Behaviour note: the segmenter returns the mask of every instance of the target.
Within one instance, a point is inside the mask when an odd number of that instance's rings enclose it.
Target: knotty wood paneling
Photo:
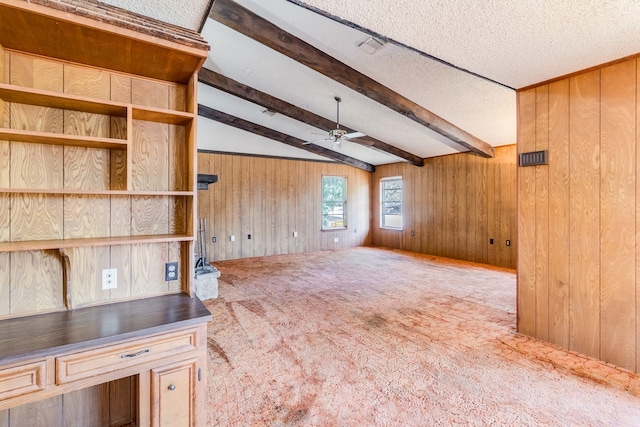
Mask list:
[[[203,153],[198,153],[198,173],[218,174],[218,183],[211,184],[208,190],[198,191],[198,217],[207,219],[207,252],[209,261],[280,254],[306,252],[370,244],[369,229],[369,205],[370,201],[369,176],[367,172],[348,166],[328,163]],[[323,175],[347,176],[348,206],[348,230],[321,231],[321,179]],[[235,236],[235,242],[230,241],[231,234]],[[339,237],[339,242],[334,244],[334,237]],[[211,242],[211,237],[216,237],[216,243]],[[294,230],[299,234],[293,238]]]
[[[549,165],[518,169],[520,238],[518,268],[518,318],[527,320],[518,324],[519,331],[637,372],[640,365],[640,263],[638,229],[640,222],[640,172],[638,143],[640,139],[639,104],[640,99],[638,61],[634,59],[580,73],[518,92],[519,126],[518,152],[531,151],[531,139],[536,141],[535,149],[549,149]],[[531,108],[531,96],[536,93],[535,109]],[[531,231],[536,231],[532,244],[532,236],[524,238]],[[536,326],[535,330],[530,327],[531,320]]]

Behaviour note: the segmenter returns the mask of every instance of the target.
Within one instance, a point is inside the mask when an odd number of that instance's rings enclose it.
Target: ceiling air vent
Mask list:
[[[369,54],[373,54],[374,53],[382,47],[384,46],[385,42],[373,37],[369,37],[369,38],[360,44],[358,45],[360,49],[364,51]]]
[[[523,153],[520,154],[520,160],[519,165],[522,167],[528,166],[547,165],[548,163],[548,151],[544,150],[545,151],[539,151]]]

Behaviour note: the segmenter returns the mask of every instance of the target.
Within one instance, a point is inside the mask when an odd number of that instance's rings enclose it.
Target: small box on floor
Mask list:
[[[218,280],[217,280],[220,276],[220,270],[214,269],[213,271],[198,273],[195,278],[195,291],[197,296],[202,300],[212,299],[218,297]]]

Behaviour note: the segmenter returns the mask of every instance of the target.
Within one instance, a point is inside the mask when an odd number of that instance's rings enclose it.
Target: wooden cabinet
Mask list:
[[[107,421],[95,421],[96,412],[107,412],[102,419],[125,419],[124,425],[134,421],[136,425],[199,426],[204,424],[204,397],[206,381],[206,322],[212,317],[200,300],[183,295],[169,295],[159,297],[75,310],[74,315],[70,317],[64,312],[0,321],[0,342],[15,343],[13,347],[0,349],[0,420],[4,411],[11,411],[11,419],[18,423],[8,425],[24,425],[23,413],[34,411],[45,411],[43,419],[61,419],[59,426],[68,425],[64,417],[71,417],[82,425],[102,424]],[[119,319],[117,327],[109,332],[104,327],[113,318]],[[26,327],[32,330],[32,340],[19,340]],[[69,408],[76,408],[78,413],[69,413]]]
[[[193,283],[196,197],[197,72],[207,56],[208,45],[198,33],[141,17],[96,1],[64,2],[0,0],[0,221],[0,360],[0,425],[25,425],[27,414],[47,412],[45,425],[67,425],[64,419],[85,425],[145,425],[178,419],[197,426],[204,387],[203,375],[208,311],[195,296]],[[102,289],[102,271],[116,268],[116,289]],[[158,384],[188,390],[188,398],[176,400]],[[171,261],[179,264],[176,280],[165,280],[165,267]]]
[[[44,360],[22,364],[8,368],[0,369],[0,400],[12,398],[25,395],[45,389],[45,384],[46,364]]]
[[[194,426],[196,417],[195,406],[196,386],[198,382],[198,366],[196,358],[171,365],[153,369],[151,373],[151,400],[152,404],[151,415],[151,425],[155,427],[189,427]]]

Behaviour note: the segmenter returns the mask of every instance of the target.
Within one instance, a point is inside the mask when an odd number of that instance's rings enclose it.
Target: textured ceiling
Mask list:
[[[209,0],[99,0],[102,2],[116,6],[150,17],[182,27],[198,31],[205,15],[208,13]]]
[[[241,4],[285,30],[390,88],[494,146],[512,144],[516,141],[515,92],[503,86],[452,68],[401,46],[388,44],[372,55],[357,47],[370,36],[366,33],[339,23],[285,0],[272,0],[265,2],[254,0],[236,0]],[[342,97],[341,124],[422,157],[433,157],[465,150],[438,134],[354,91],[210,19],[205,24],[203,35],[213,47],[204,66],[240,82],[326,118],[335,119],[335,96]],[[234,102],[201,84],[199,91],[200,103],[307,141],[320,139],[319,130],[277,115],[271,117],[260,114],[264,108],[245,102]],[[200,141],[200,148],[215,150],[264,154],[266,143],[255,138],[226,140],[229,134],[220,132],[214,137]],[[375,165],[397,162],[399,158],[348,141],[339,151]],[[285,147],[286,155],[281,147],[278,155],[308,158],[308,154],[294,147]],[[323,147],[332,149],[332,143],[325,143]]]
[[[516,99],[514,90],[640,52],[640,0],[436,0],[430,1],[396,0],[234,0],[258,15],[493,146],[516,143]],[[341,124],[422,157],[429,157],[464,151],[462,147],[376,102],[208,18],[202,32],[212,48],[204,66],[237,81],[331,120],[335,118],[335,96],[342,97]],[[320,159],[318,155],[201,118],[198,147],[209,150],[313,159]],[[319,139],[319,130],[282,115],[269,116],[262,114],[262,107],[199,84],[199,101],[205,105],[306,141]],[[181,26],[198,30],[211,0],[104,0],[108,3]],[[375,165],[400,161],[394,156],[347,141],[339,151]],[[372,32],[392,41],[371,55],[357,48]]]
[[[524,1],[502,0],[449,0],[427,1],[403,0],[302,0],[301,2],[453,64],[514,88],[520,88],[640,52],[640,0],[530,0]]]

